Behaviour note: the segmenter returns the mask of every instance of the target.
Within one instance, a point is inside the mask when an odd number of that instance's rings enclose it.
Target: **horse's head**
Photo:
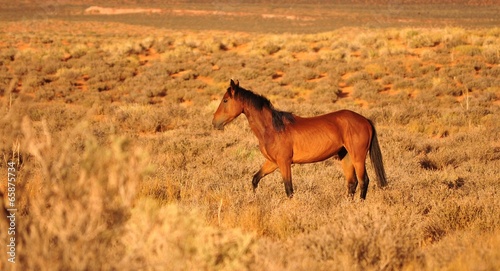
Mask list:
[[[224,126],[233,120],[240,115],[243,111],[243,106],[241,102],[236,99],[235,95],[239,88],[239,82],[231,80],[230,85],[223,97],[223,98],[217,110],[214,114],[214,117],[212,123],[215,128],[222,130]]]

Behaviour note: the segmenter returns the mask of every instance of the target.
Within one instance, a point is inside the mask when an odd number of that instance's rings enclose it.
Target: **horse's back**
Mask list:
[[[342,128],[338,126],[349,125],[353,125],[357,126],[364,125],[370,125],[369,120],[360,114],[353,111],[344,109],[345,110],[340,110],[317,116],[304,118],[300,117],[296,117],[296,120],[303,125],[308,125],[306,124],[315,125],[325,125],[331,127],[335,126],[337,128]]]

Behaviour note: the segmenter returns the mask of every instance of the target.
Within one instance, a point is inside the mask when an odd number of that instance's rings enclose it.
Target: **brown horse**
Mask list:
[[[292,183],[291,164],[296,164],[319,162],[336,155],[341,159],[342,167],[347,180],[347,186],[348,196],[353,197],[359,180],[361,189],[360,198],[365,199],[367,192],[369,181],[366,171],[365,162],[368,151],[378,179],[378,184],[381,188],[387,184],[381,153],[375,129],[371,121],[353,111],[343,110],[319,116],[308,118],[302,118],[291,113],[276,110],[268,99],[243,88],[239,86],[239,82],[231,80],[230,85],[214,115],[212,122],[215,128],[221,129],[242,113],[246,115],[251,129],[259,141],[260,150],[266,159],[262,167],[254,176],[252,181],[254,192],[262,178],[279,168],[282,175],[287,196],[291,198],[294,192]]]

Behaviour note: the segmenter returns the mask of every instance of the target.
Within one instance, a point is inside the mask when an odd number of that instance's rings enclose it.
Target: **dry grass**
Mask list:
[[[500,149],[498,53],[499,29],[342,29],[327,33],[304,35],[249,34],[233,32],[179,32],[111,23],[103,23],[31,22],[38,32],[23,32],[26,22],[1,24],[12,32],[0,32],[0,107],[3,113],[0,119],[0,174],[5,177],[9,158],[19,162],[17,197],[17,264],[8,263],[4,252],[0,258],[1,270],[423,270],[494,270],[500,268],[500,216],[499,199]],[[376,121],[390,186],[383,191],[371,185],[366,202],[347,201],[345,183],[337,160],[293,167],[296,198],[287,200],[278,172],[265,178],[254,195],[249,179],[263,161],[245,118],[241,116],[223,132],[213,130],[210,121],[230,78],[239,78],[243,86],[268,96],[278,108],[309,116],[345,108],[353,109]],[[0,243],[4,249],[7,238],[3,230]]]

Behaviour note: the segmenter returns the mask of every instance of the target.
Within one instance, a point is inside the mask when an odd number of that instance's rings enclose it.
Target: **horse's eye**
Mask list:
[[[224,99],[223,102],[226,103],[229,101],[226,99]]]

